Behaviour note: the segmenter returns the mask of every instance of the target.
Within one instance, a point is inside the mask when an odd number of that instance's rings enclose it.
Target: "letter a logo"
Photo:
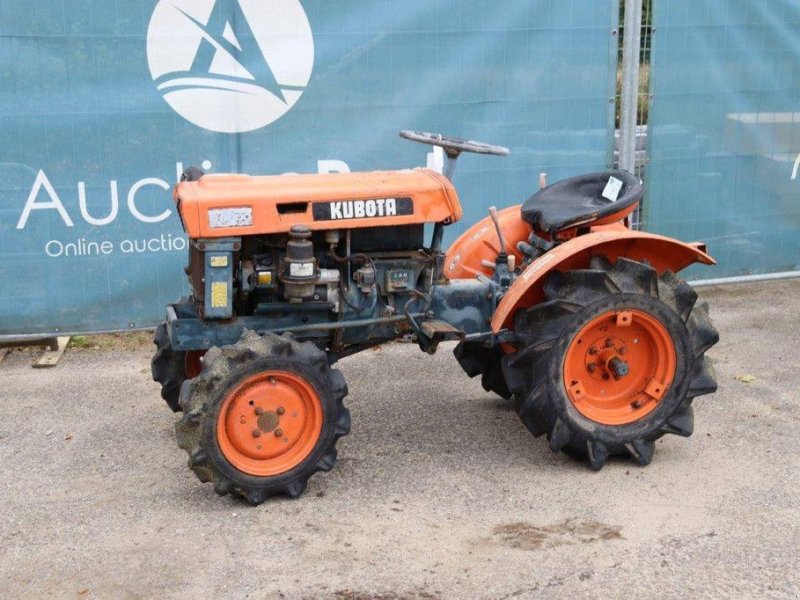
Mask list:
[[[154,9],[148,29],[147,44],[148,65],[157,88],[169,105],[180,115],[194,124],[214,132],[235,133],[251,131],[268,125],[287,113],[300,98],[311,77],[314,59],[314,44],[309,22],[299,0],[160,0]]]

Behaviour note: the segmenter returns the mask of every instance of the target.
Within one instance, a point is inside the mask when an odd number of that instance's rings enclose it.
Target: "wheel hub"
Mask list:
[[[626,309],[606,312],[591,320],[580,329],[568,347],[564,362],[564,381],[568,398],[579,412],[590,419],[603,424],[620,425],[633,422],[644,417],[658,406],[674,377],[677,359],[671,336],[663,324],[653,315],[638,309]]]
[[[276,412],[266,412],[260,415],[257,421],[259,430],[266,433],[271,432],[277,428],[280,420]]]
[[[220,409],[217,425],[217,439],[223,455],[238,469],[251,475],[262,476],[276,475],[287,471],[301,463],[311,452],[320,436],[322,425],[322,406],[318,395],[309,382],[297,374],[283,371],[265,371],[247,379],[234,389],[225,399]]]
[[[628,364],[623,360],[617,356],[615,356],[608,361],[606,365],[607,369],[614,377],[618,379],[623,377],[629,374],[630,370]]]

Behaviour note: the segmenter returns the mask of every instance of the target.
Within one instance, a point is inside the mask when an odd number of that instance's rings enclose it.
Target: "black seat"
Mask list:
[[[579,224],[587,224],[624,210],[642,199],[645,187],[635,175],[623,170],[616,170],[578,176],[557,182],[544,188],[526,200],[521,209],[521,216],[524,221],[533,226],[552,235]],[[602,195],[612,176],[623,183],[614,201]]]

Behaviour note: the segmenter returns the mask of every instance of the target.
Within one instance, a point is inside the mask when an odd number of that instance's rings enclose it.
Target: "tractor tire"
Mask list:
[[[273,495],[301,496],[306,487],[307,481],[316,471],[330,471],[336,463],[336,441],[350,431],[350,415],[342,402],[348,391],[343,377],[339,371],[330,367],[326,354],[310,342],[299,343],[291,334],[262,336],[247,330],[235,345],[208,350],[201,375],[182,384],[180,400],[185,415],[176,423],[177,444],[189,454],[188,465],[201,482],[211,482],[219,495],[231,494],[257,506]]]
[[[492,392],[506,399],[511,398],[512,394],[507,385],[502,369],[501,360],[504,354],[500,348],[496,346],[489,348],[478,342],[466,342],[462,341],[454,348],[454,354],[459,364],[468,376],[472,378],[480,375],[482,387],[487,391]]]
[[[173,412],[180,412],[179,395],[182,384],[187,379],[198,375],[202,367],[201,359],[205,352],[201,351],[192,351],[186,352],[173,350],[167,332],[166,323],[161,323],[156,329],[153,341],[157,349],[151,361],[151,372],[153,380],[161,385],[161,396]]]
[[[503,358],[503,369],[510,389],[516,396],[517,414],[535,437],[546,434],[553,452],[563,451],[575,458],[586,460],[591,470],[599,470],[611,455],[628,455],[641,465],[648,465],[654,453],[654,441],[668,433],[688,437],[693,433],[692,399],[716,391],[714,369],[704,353],[720,339],[709,319],[707,303],[697,303],[697,292],[669,271],[659,277],[654,269],[645,264],[621,258],[612,266],[604,257],[593,258],[589,269],[553,273],[544,285],[545,301],[515,315],[515,334],[519,342],[518,351]]]

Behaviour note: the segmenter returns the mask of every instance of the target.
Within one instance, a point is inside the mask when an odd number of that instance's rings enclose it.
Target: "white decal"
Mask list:
[[[253,225],[253,212],[251,207],[235,207],[237,208],[211,209],[208,212],[209,227],[214,228],[241,227],[247,227]]]
[[[296,104],[310,80],[314,61],[314,42],[308,18],[299,0],[160,0],[153,11],[147,34],[147,57],[151,75],[166,102],[181,116],[199,127],[222,133],[240,133],[259,129],[279,119]]]
[[[529,281],[534,275],[550,263],[555,259],[555,254],[546,254],[545,256],[531,263],[523,273],[522,277],[525,281]]]
[[[87,223],[97,226],[101,226],[106,225],[114,221],[117,216],[119,208],[119,198],[117,181],[110,180],[111,206],[109,213],[106,217],[96,218],[90,215],[88,211],[85,184],[83,181],[78,182],[78,186],[79,208],[82,216]]]
[[[53,239],[45,243],[44,249],[47,256],[51,258],[70,257],[84,257],[108,255],[118,251],[124,254],[185,251],[187,247],[187,240],[183,237],[174,237],[170,234],[161,234],[160,237],[145,239],[124,239],[115,247],[116,242],[108,240],[88,240],[84,238],[78,238],[73,241],[64,241]]]
[[[350,168],[344,161],[332,159],[317,160],[318,170],[319,174],[340,173],[350,173]]]
[[[330,220],[372,217],[396,216],[397,212],[396,199],[392,198],[378,199],[347,201],[338,201],[330,203]]]
[[[314,275],[314,263],[289,263],[290,276],[295,277],[310,277]]]
[[[471,239],[474,241],[478,239],[487,231],[488,228],[489,227],[485,226],[480,229],[473,235]]]
[[[143,187],[147,185],[154,185],[160,187],[165,190],[170,190],[170,184],[160,178],[146,178],[136,182],[128,192],[127,199],[128,208],[132,215],[139,220],[146,223],[156,223],[167,219],[173,212],[168,208],[158,215],[154,216],[148,216],[143,214],[137,207],[135,203],[135,197],[137,192]]]
[[[444,160],[445,154],[443,148],[439,146],[434,146],[431,152],[428,153],[426,157],[426,168],[434,171],[440,174],[442,174],[444,170]]]
[[[17,224],[16,229],[23,229],[26,224],[32,210],[38,210],[53,209],[57,210],[66,225],[71,228],[74,225],[63,204],[56,193],[52,185],[43,170],[39,170],[23,210]],[[42,187],[50,198],[50,202],[35,202]]]
[[[114,179],[106,182],[110,195],[106,198],[103,193],[96,197],[83,180],[67,185],[60,181],[58,193],[43,169],[36,173],[24,205],[21,197],[18,202],[21,207],[16,229],[25,229],[31,219],[50,219],[49,213],[37,215],[33,211],[56,211],[66,227],[74,227],[73,216],[92,226],[101,227],[112,225],[126,216],[121,213],[127,205],[128,211],[137,221],[154,224],[162,222],[171,216],[174,211],[171,194],[155,191],[150,195],[158,197],[157,204],[153,204],[151,210],[161,209],[160,213],[153,215],[143,213],[139,203],[143,208],[152,201],[148,198],[148,202],[140,201],[137,205],[137,195],[144,186],[153,186],[167,191],[171,186],[166,180],[156,177],[147,177],[134,182],[127,192],[119,189],[118,181]],[[331,159],[317,161],[319,173],[332,172],[338,169],[344,172],[349,172],[349,166],[342,161]],[[175,165],[175,176],[177,182],[184,170],[184,164],[178,161]],[[214,165],[207,159],[200,163],[204,170],[208,170]],[[120,207],[120,194],[126,194],[127,203]],[[381,216],[380,209],[378,205],[375,214]],[[365,211],[370,212],[372,208],[365,205]],[[72,187],[72,191],[63,191],[68,187]],[[386,199],[376,201],[385,204]],[[100,189],[101,184],[94,184]],[[75,208],[77,195],[77,211]]]

